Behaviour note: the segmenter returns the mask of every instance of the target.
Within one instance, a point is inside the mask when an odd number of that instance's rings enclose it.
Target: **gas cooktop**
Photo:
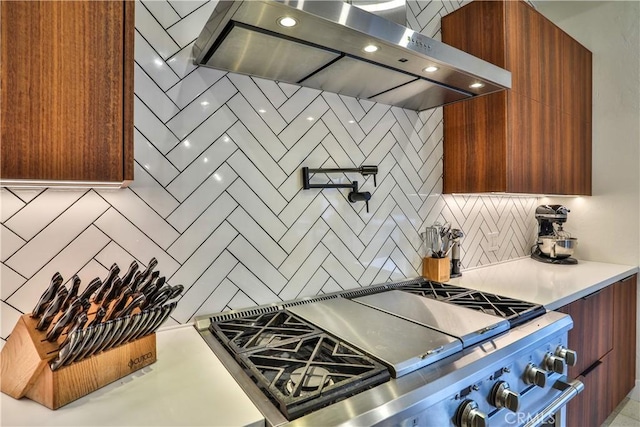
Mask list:
[[[493,417],[503,408],[517,410],[518,393],[526,393],[532,414],[541,410],[541,405],[561,398],[568,400],[580,391],[580,383],[564,383],[558,370],[566,351],[566,332],[571,326],[571,319],[565,315],[547,312],[542,306],[497,295],[420,279],[384,284],[310,298],[215,314],[196,319],[196,325],[207,342],[264,414],[268,425],[363,424],[416,422],[421,425],[463,426],[475,419]],[[418,408],[428,417],[424,420],[408,418],[408,408]],[[555,381],[554,390],[545,389],[546,381]],[[528,321],[539,316],[536,322]]]

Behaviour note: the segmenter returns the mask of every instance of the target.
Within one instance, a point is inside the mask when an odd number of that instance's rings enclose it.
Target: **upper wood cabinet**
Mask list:
[[[444,42],[511,71],[513,89],[444,106],[444,193],[508,192],[513,193],[591,195],[591,53],[523,1],[475,1],[442,18],[442,38]]]
[[[106,182],[126,182],[133,179],[133,84],[134,2],[124,1],[1,1],[0,5],[1,23],[1,154],[0,176],[4,180],[52,180]]]

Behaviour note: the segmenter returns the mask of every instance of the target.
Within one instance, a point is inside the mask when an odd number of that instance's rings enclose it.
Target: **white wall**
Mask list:
[[[566,228],[580,240],[576,256],[583,259],[633,265],[640,264],[640,36],[640,1],[536,1],[535,5],[539,11],[593,52],[593,196],[580,198],[542,199],[564,204],[572,210]],[[637,349],[637,378],[640,379],[640,353]],[[640,349],[640,337],[636,348]],[[640,294],[638,298],[640,314]],[[640,333],[640,321],[637,329]]]

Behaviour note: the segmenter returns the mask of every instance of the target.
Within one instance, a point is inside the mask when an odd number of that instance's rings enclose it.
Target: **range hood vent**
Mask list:
[[[194,46],[195,64],[290,83],[419,111],[461,100],[510,88],[511,84],[511,73],[492,64],[352,5],[334,0],[323,1],[319,0],[260,0],[226,1],[220,0]],[[282,18],[288,18],[294,26],[283,26]],[[366,52],[368,46],[374,46],[376,51]]]

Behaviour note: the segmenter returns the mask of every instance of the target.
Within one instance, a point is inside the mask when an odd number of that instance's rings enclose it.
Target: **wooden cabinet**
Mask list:
[[[1,31],[1,160],[0,171],[2,180],[49,180],[119,182],[133,180],[133,84],[134,2],[124,1],[4,1],[0,3]]]
[[[636,360],[637,318],[637,276],[633,275],[614,286],[614,305],[613,309],[614,315],[613,346],[612,357],[614,361],[611,366],[611,371],[609,375],[611,386],[612,404],[614,409],[635,386]]]
[[[591,195],[591,53],[524,2],[520,1],[475,1],[442,18],[442,41],[512,72],[512,89],[502,92],[444,106],[444,193],[511,192],[516,193]]]
[[[569,348],[578,352],[577,365],[568,369],[569,378],[579,378],[586,385],[583,393],[571,401],[567,407],[567,427],[599,426],[625,397],[635,385],[636,309],[637,276],[633,275],[600,291],[578,300],[558,310],[572,316],[574,327],[569,332]]]
[[[614,286],[609,286],[597,292],[580,299],[558,310],[571,316],[574,321],[574,327],[569,333],[570,348],[579,353],[576,365],[569,368],[568,373],[570,377],[577,377],[613,349],[613,336],[612,331],[614,327],[613,309],[614,295]]]

